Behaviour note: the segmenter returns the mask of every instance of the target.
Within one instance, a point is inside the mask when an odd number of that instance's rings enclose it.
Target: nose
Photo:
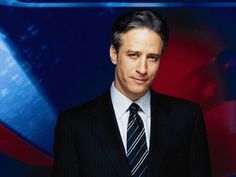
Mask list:
[[[147,73],[147,61],[145,57],[140,57],[137,64],[137,68],[136,69],[139,74],[144,75]]]

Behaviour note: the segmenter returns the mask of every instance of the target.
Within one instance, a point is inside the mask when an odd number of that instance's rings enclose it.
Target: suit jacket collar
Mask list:
[[[90,112],[95,119],[94,124],[94,130],[103,147],[104,147],[104,151],[107,155],[109,159],[115,170],[120,177],[129,177],[131,176],[129,167],[119,130],[116,120],[114,111],[111,100],[110,92],[108,91],[98,99],[94,109]],[[149,167],[147,173],[147,177],[157,176],[164,158],[168,146],[169,136],[168,120],[169,113],[171,110],[170,102],[166,101],[165,96],[158,94],[151,90],[151,133],[150,138],[149,161]]]
[[[159,172],[164,159],[166,153],[168,149],[169,137],[170,133],[169,124],[169,118],[171,110],[171,104],[166,98],[166,96],[157,93],[152,90],[151,91],[151,128],[149,156],[149,169],[148,167],[147,177],[158,176],[158,172]]]
[[[123,146],[122,140],[120,135],[118,126],[116,120],[114,111],[111,100],[110,93],[108,90],[106,93],[99,98],[95,106],[95,107],[91,113],[95,119],[94,124],[94,130],[103,147],[104,147],[104,151],[109,159],[114,168],[114,171],[116,171],[119,177],[130,177],[130,172],[129,167],[126,156],[125,150]]]

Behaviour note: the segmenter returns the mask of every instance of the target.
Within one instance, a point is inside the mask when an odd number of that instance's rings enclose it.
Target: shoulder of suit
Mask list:
[[[180,98],[173,96],[167,95],[162,93],[158,93],[154,91],[152,91],[152,99],[153,99],[157,102],[159,102],[159,104],[165,107],[173,107],[173,106],[177,108],[186,108],[197,109],[201,109],[200,105],[191,101],[181,98]]]
[[[107,99],[108,95],[108,93],[107,92],[102,95],[101,95],[96,98],[84,103],[70,108],[66,110],[59,114],[59,121],[61,121],[65,123],[69,123],[70,124],[76,121],[83,121],[83,119],[87,119],[88,115],[92,112],[95,107],[101,103],[97,103],[102,100]]]
[[[79,105],[77,105],[66,110],[61,113],[61,114],[68,115],[72,115],[80,113],[82,114],[90,111],[92,107],[95,107],[93,106],[97,104],[96,103],[98,99],[99,98],[94,98],[96,99],[90,100],[88,101]]]

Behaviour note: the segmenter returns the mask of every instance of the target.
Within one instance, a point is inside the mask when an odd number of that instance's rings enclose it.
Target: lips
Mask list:
[[[132,77],[132,80],[133,78],[135,82],[139,84],[142,84],[147,83],[145,82],[149,79],[139,78]]]

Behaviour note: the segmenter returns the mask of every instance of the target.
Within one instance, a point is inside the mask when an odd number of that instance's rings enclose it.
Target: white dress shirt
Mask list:
[[[114,81],[110,89],[111,94],[111,98],[114,110],[120,133],[123,143],[126,153],[127,151],[127,128],[129,116],[129,110],[128,110],[133,101],[128,98],[115,88]],[[145,131],[147,144],[148,149],[149,149],[150,139],[150,117],[151,113],[150,108],[150,92],[148,89],[148,92],[142,97],[135,101],[135,103],[139,105],[141,109],[138,112],[144,124]]]

